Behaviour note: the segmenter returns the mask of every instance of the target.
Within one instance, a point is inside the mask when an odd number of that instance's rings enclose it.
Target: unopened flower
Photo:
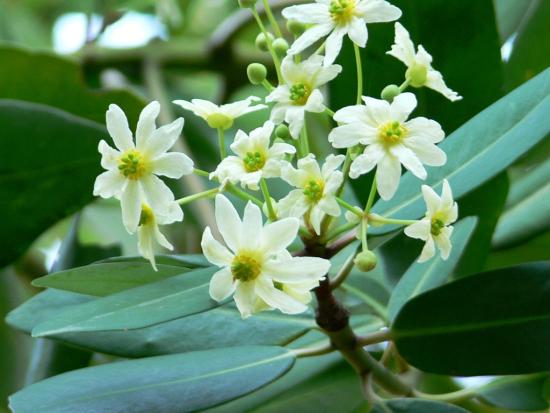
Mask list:
[[[173,247],[163,234],[160,232],[159,225],[166,225],[183,220],[183,213],[180,206],[176,202],[172,202],[165,213],[161,214],[156,212],[147,204],[143,204],[138,229],[138,250],[143,257],[149,260],[156,272],[157,270],[155,259],[155,243],[169,250],[173,250]]]
[[[157,213],[167,213],[175,196],[168,187],[157,175],[176,179],[193,172],[193,161],[183,153],[167,152],[174,144],[180,135],[184,121],[182,117],[169,124],[156,129],[155,120],[160,110],[160,104],[155,101],[145,107],[140,115],[136,131],[136,140],[135,144],[124,112],[115,104],[110,105],[106,115],[107,129],[114,142],[117,149],[113,149],[103,139],[99,144],[98,151],[102,154],[101,165],[108,170],[97,177],[94,186],[94,195],[106,198],[114,197],[120,199],[124,224],[129,233],[134,233],[138,227],[143,203],[148,204]]]
[[[321,223],[325,214],[336,217],[340,215],[340,208],[336,200],[336,194],[343,181],[343,173],[337,170],[345,159],[344,155],[329,155],[321,169],[312,154],[299,160],[297,170],[289,162],[285,163],[281,169],[281,178],[298,189],[292,191],[278,203],[278,211],[281,216],[291,216],[300,218],[305,215],[318,235],[321,231]]]
[[[291,6],[281,12],[286,19],[291,19],[311,26],[297,39],[288,51],[290,55],[300,53],[318,40],[327,36],[326,42],[325,65],[329,65],[335,61],[341,49],[344,36],[347,35],[358,46],[365,47],[368,38],[367,23],[388,22],[398,20],[401,16],[401,10],[384,0],[316,0],[315,3]]]
[[[285,83],[273,90],[266,98],[267,103],[275,102],[271,115],[271,120],[277,124],[284,121],[288,123],[292,137],[297,139],[304,125],[305,117],[305,112],[319,113],[325,111],[324,98],[319,87],[334,79],[341,71],[342,67],[338,65],[322,66],[323,57],[314,55],[299,63],[294,62],[293,57],[287,56],[282,62],[282,74]]]
[[[330,261],[313,257],[292,257],[286,249],[296,238],[300,222],[295,218],[286,218],[263,226],[261,209],[249,202],[246,206],[242,221],[230,201],[222,195],[217,195],[215,202],[215,211],[217,226],[225,242],[226,247],[213,238],[209,226],[204,231],[201,244],[203,252],[208,261],[222,268],[214,274],[210,282],[210,296],[217,301],[221,301],[232,295],[243,318],[247,317],[262,307],[262,303],[267,304],[268,308],[273,308],[289,314],[303,313],[307,308],[304,298],[311,289],[318,285],[319,281],[324,278],[330,266]]]
[[[427,207],[427,211],[425,217],[419,221],[406,227],[405,234],[411,238],[420,239],[426,242],[419,258],[418,262],[424,262],[435,256],[435,248],[436,244],[440,251],[442,259],[445,260],[449,257],[452,247],[450,238],[454,228],[450,225],[456,221],[458,214],[458,207],[456,203],[453,199],[451,188],[447,180],[444,180],[441,198],[437,195],[433,189],[425,185],[422,186],[422,192]]]
[[[403,93],[395,98],[391,105],[386,101],[367,97],[363,98],[365,105],[352,106],[341,109],[335,114],[334,119],[339,122],[345,124],[334,129],[329,136],[329,140],[335,148],[343,148],[352,147],[358,144],[367,145],[363,153],[353,160],[350,171],[350,177],[355,178],[372,170],[375,166],[378,191],[384,200],[390,199],[397,190],[401,174],[401,164],[419,178],[424,180],[428,175],[423,165],[440,166],[446,163],[446,154],[439,148],[435,144],[443,140],[445,134],[437,122],[423,117],[406,120],[417,105],[417,101],[413,93]]]
[[[392,55],[404,63],[407,67],[406,78],[413,87],[420,87],[425,86],[434,90],[442,94],[451,101],[456,101],[462,99],[456,92],[447,87],[440,72],[433,69],[431,65],[432,61],[432,56],[424,49],[422,45],[418,45],[418,50],[415,51],[414,45],[407,30],[398,22],[395,25],[395,40],[390,51],[386,53]]]
[[[261,104],[252,106],[251,103],[262,100],[254,95],[243,100],[228,104],[224,104],[219,106],[209,101],[200,99],[194,99],[190,102],[185,100],[176,100],[172,102],[187,110],[192,111],[195,115],[204,119],[208,124],[212,128],[225,130],[231,128],[235,119],[249,113],[264,109],[268,106]]]
[[[270,178],[279,176],[281,163],[286,154],[291,154],[295,153],[295,147],[285,143],[275,143],[270,146],[270,139],[275,125],[268,120],[263,126],[254,130],[248,135],[244,132],[240,130],[236,134],[235,139],[229,148],[238,156],[228,156],[222,160],[214,172],[211,173],[210,178],[217,178],[222,185],[227,182],[236,183],[240,182],[242,186],[255,190],[259,189],[259,183],[261,178]]]

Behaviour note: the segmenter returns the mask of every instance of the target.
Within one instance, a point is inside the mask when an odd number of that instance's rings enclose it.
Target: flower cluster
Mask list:
[[[332,242],[342,244],[348,232],[357,233],[363,245],[354,262],[360,270],[368,271],[376,265],[376,255],[367,248],[368,225],[405,225],[405,235],[425,242],[419,261],[425,261],[434,256],[437,246],[443,259],[449,258],[453,225],[457,218],[457,210],[448,181],[443,181],[441,197],[428,186],[421,186],[428,212],[419,220],[406,220],[372,214],[371,209],[377,193],[387,202],[398,190],[403,168],[424,181],[430,172],[424,166],[443,166],[447,159],[445,152],[436,145],[446,137],[441,127],[435,120],[412,115],[418,105],[415,95],[404,89],[427,87],[454,101],[462,98],[446,86],[441,74],[432,68],[432,58],[422,46],[415,47],[401,23],[395,22],[395,42],[387,53],[406,64],[402,86],[390,85],[381,93],[382,99],[362,95],[362,81],[358,80],[358,101],[333,113],[327,105],[325,86],[342,72],[342,67],[335,63],[346,36],[353,42],[358,64],[368,39],[367,23],[396,21],[402,12],[386,0],[317,0],[313,3],[291,6],[282,11],[295,38],[290,48],[282,38],[276,39],[260,24],[265,50],[270,51],[277,74],[278,85],[273,86],[267,78],[267,68],[255,62],[247,71],[250,81],[267,89],[265,100],[252,96],[244,100],[219,106],[201,99],[173,101],[201,118],[218,133],[220,162],[212,172],[195,169],[192,160],[184,153],[168,152],[180,135],[184,123],[182,118],[157,129],[154,123],[161,107],[156,101],[149,104],[140,115],[134,142],[126,117],[118,106],[112,104],[107,112],[107,128],[117,149],[113,149],[104,141],[100,141],[101,164],[107,171],[97,177],[93,194],[106,198],[113,197],[120,200],[124,225],[130,233],[138,232],[139,251],[155,266],[155,242],[169,249],[173,247],[160,231],[159,226],[183,220],[182,205],[193,200],[215,196],[215,215],[217,226],[225,245],[215,239],[209,226],[204,231],[201,244],[206,260],[220,268],[210,281],[210,296],[220,302],[232,296],[243,318],[256,312],[275,309],[291,314],[303,312],[311,300],[311,291],[326,280],[330,264],[326,256],[306,256],[310,245],[326,247]],[[330,154],[320,161],[309,149],[310,138],[305,118],[329,115],[333,121],[332,129],[324,138],[336,149],[346,149],[346,154]],[[175,179],[194,172],[208,177],[217,188],[177,200],[159,176]],[[366,206],[354,206],[343,199],[347,180],[357,178],[376,170]],[[234,125],[236,119],[255,111],[270,109],[270,120],[251,131],[238,130],[229,146],[231,154],[226,154],[225,135]],[[293,188],[280,199],[272,199],[269,184],[275,177],[284,181]],[[247,201],[242,218],[223,192],[228,192]],[[301,256],[293,256],[288,248],[299,238],[306,247]],[[348,223],[340,223],[341,208],[347,209]],[[252,2],[250,8],[258,22],[262,22]]]

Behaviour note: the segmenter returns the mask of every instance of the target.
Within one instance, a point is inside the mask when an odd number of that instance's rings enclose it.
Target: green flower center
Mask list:
[[[438,236],[441,232],[445,225],[443,221],[437,218],[432,218],[431,223],[431,234],[435,236]]]
[[[307,103],[308,99],[311,94],[311,88],[307,85],[302,83],[298,83],[293,85],[290,89],[290,99],[297,105],[304,105]]]
[[[324,190],[324,182],[321,180],[310,180],[304,188],[303,193],[312,203],[316,203],[322,198]]]
[[[143,155],[138,151],[134,149],[131,149],[122,154],[119,159],[119,163],[118,168],[121,174],[127,178],[133,180],[137,180],[147,173],[147,163]]]
[[[209,115],[206,120],[208,124],[211,128],[217,129],[221,129],[225,130],[230,128],[233,124],[233,118],[221,113],[214,113]]]
[[[257,259],[256,259],[248,253],[244,252],[236,255],[233,260],[231,266],[231,270],[233,278],[242,282],[246,282],[255,280],[261,273],[261,266]]]
[[[403,124],[397,121],[394,121],[380,127],[379,131],[379,135],[382,140],[388,144],[392,145],[400,142],[407,135],[407,130]]]
[[[350,22],[354,14],[356,4],[356,0],[331,0],[329,7],[329,12],[333,20],[334,21],[339,24],[346,24]]]
[[[152,210],[148,205],[144,204],[142,204],[142,209],[140,217],[139,226],[144,226],[149,224],[153,222],[154,220],[154,214]]]
[[[257,151],[255,152],[247,152],[245,158],[243,159],[245,170],[250,173],[255,172],[262,169],[266,162],[266,158],[261,152]]]

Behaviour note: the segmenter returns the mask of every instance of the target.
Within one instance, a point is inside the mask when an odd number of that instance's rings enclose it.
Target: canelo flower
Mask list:
[[[426,243],[417,262],[424,262],[435,256],[435,248],[436,244],[440,251],[442,259],[445,260],[449,257],[452,247],[450,238],[454,228],[450,225],[457,220],[458,212],[458,207],[456,203],[453,199],[451,188],[447,180],[444,180],[441,198],[438,196],[433,189],[426,185],[422,185],[422,192],[427,207],[427,211],[424,218],[406,227],[404,231],[407,236],[425,241]]]
[[[136,130],[136,140],[135,144],[124,112],[116,104],[111,104],[106,114],[106,123],[107,129],[114,142],[117,149],[112,148],[103,140],[99,143],[98,150],[102,154],[101,165],[106,171],[97,177],[94,186],[94,195],[106,198],[114,197],[120,199],[124,224],[128,232],[133,233],[137,230],[142,210],[142,204],[146,203],[155,213],[166,214],[174,200],[174,195],[168,187],[157,175],[176,179],[193,172],[193,161],[183,153],[167,152],[174,144],[180,135],[184,122],[183,117],[157,129],[155,123],[160,110],[159,102],[153,101],[144,108],[140,115]]]
[[[325,214],[336,217],[340,215],[340,208],[336,200],[336,193],[343,181],[343,173],[337,169],[343,162],[346,156],[340,155],[329,155],[321,169],[311,153],[309,156],[299,159],[297,170],[287,161],[281,168],[281,178],[298,189],[292,191],[284,198],[279,201],[277,209],[281,216],[292,216],[300,218],[305,214],[317,234],[321,233],[321,222]]]
[[[368,97],[363,98],[365,105],[348,106],[335,113],[334,120],[345,124],[332,130],[329,136],[329,140],[335,148],[348,148],[359,144],[366,145],[363,153],[353,160],[350,170],[350,177],[355,178],[377,167],[376,174],[378,192],[384,200],[390,199],[397,190],[401,174],[401,164],[419,178],[424,180],[428,175],[423,165],[440,166],[446,163],[446,154],[434,144],[443,140],[445,134],[438,123],[423,116],[406,121],[418,103],[413,93],[404,93],[395,97],[392,103]]]
[[[218,228],[225,242],[226,247],[213,238],[209,226],[204,230],[201,246],[207,260],[221,269],[214,274],[210,282],[210,296],[217,301],[221,301],[232,295],[243,318],[249,317],[253,312],[266,307],[277,309],[284,313],[293,314],[304,312],[307,308],[305,301],[310,290],[319,284],[320,280],[324,278],[330,266],[330,261],[314,257],[292,257],[286,249],[296,237],[299,227],[299,220],[295,218],[287,218],[264,225],[260,208],[250,202],[246,205],[242,221],[230,201],[222,195],[217,195],[215,201],[215,215]]]
[[[324,64],[329,65],[335,61],[341,49],[344,36],[347,35],[358,46],[365,47],[368,39],[367,23],[388,22],[398,20],[401,16],[401,10],[384,0],[316,0],[315,3],[291,6],[282,11],[283,16],[289,20],[295,20],[301,23],[311,25],[292,45],[288,51],[290,55],[298,54],[320,39],[328,35],[326,42]]]
[[[190,102],[185,100],[176,100],[172,102],[187,110],[192,111],[195,115],[204,119],[208,124],[212,128],[225,130],[231,128],[235,119],[249,113],[268,108],[263,104],[251,106],[252,101],[253,102],[262,100],[256,96],[251,96],[246,99],[228,104],[224,104],[219,106],[209,101],[200,99],[194,99]]]
[[[156,213],[148,204],[142,204],[141,216],[137,230],[138,234],[138,250],[143,257],[149,260],[155,271],[157,271],[154,252],[154,245],[155,241],[163,247],[169,250],[173,250],[173,247],[163,234],[160,232],[159,225],[165,225],[183,220],[183,212],[178,204],[174,201],[169,204],[165,214]]]
[[[261,178],[279,177],[280,173],[280,164],[286,154],[291,154],[295,153],[295,147],[285,143],[275,143],[270,146],[270,138],[273,132],[274,126],[273,122],[267,121],[263,126],[255,129],[248,135],[244,132],[240,130],[236,134],[234,142],[230,146],[231,150],[238,156],[228,156],[222,160],[214,172],[210,173],[210,179],[217,178],[222,185],[228,182],[235,183],[240,182],[242,186],[255,190],[259,189],[259,183]]]
[[[292,55],[284,58],[281,66],[284,83],[273,90],[266,98],[266,102],[270,103],[275,102],[271,115],[271,120],[277,124],[286,121],[289,125],[290,133],[293,138],[297,139],[304,125],[305,117],[305,112],[319,113],[325,111],[324,98],[319,87],[334,79],[342,70],[341,65],[322,66],[322,56],[314,55],[299,63],[294,62]]]
[[[422,45],[418,45],[418,50],[415,51],[414,45],[407,30],[398,22],[395,25],[395,40],[390,51],[386,52],[404,63],[407,67],[406,78],[409,82],[411,86],[418,88],[424,86],[432,89],[442,94],[448,99],[452,101],[456,101],[462,99],[456,92],[447,87],[440,72],[433,69],[431,65],[432,60],[432,56],[424,49]]]

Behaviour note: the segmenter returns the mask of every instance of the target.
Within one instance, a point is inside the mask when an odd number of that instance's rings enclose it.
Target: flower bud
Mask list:
[[[263,33],[259,33],[255,40],[255,44],[258,49],[265,52],[269,51],[266,37]],[[274,38],[274,37],[271,33],[268,33],[268,37],[269,37],[272,42]]]
[[[267,69],[263,64],[257,63],[251,63],[247,68],[247,73],[249,81],[254,85],[258,85],[262,83],[266,79],[267,73]]]
[[[392,103],[395,97],[399,95],[400,91],[398,86],[394,84],[390,84],[384,88],[381,94],[382,99],[386,100],[387,102]]]
[[[363,251],[356,256],[354,260],[354,263],[359,270],[363,272],[368,272],[372,270],[376,267],[377,263],[377,257],[372,251],[368,250],[367,251]]]
[[[424,86],[426,83],[428,70],[427,66],[418,64],[414,64],[408,68],[405,75],[407,80],[409,80],[411,86],[418,88]]]
[[[287,30],[295,36],[299,36],[306,30],[306,26],[302,23],[299,22],[295,20],[288,20],[287,23]]]
[[[238,0],[239,6],[242,8],[253,8],[257,2],[257,0]]]
[[[285,56],[289,48],[289,44],[288,43],[285,39],[281,38],[278,38],[274,40],[273,45],[274,52],[281,58]]]
[[[275,130],[275,136],[280,139],[284,141],[289,140],[291,137],[290,132],[288,126],[284,124],[280,124]]]

